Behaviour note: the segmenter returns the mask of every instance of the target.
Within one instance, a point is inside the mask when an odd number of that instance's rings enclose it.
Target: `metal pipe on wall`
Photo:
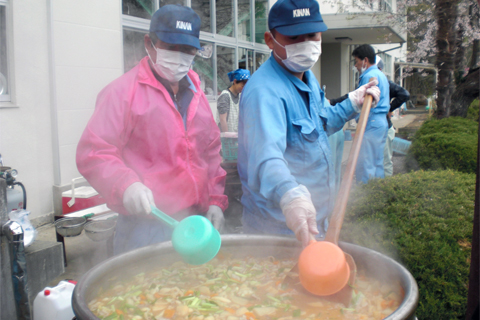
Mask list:
[[[14,221],[10,220],[2,226],[2,234],[6,236],[9,244],[9,251],[11,263],[13,289],[17,314],[17,319],[27,320],[31,319],[27,282],[26,261],[24,242],[24,232],[20,224]]]
[[[0,263],[1,267],[0,288],[1,303],[0,308],[0,319],[14,319],[31,320],[31,315],[28,294],[25,251],[24,242],[24,232],[19,223],[9,220],[8,215],[6,194],[7,190],[7,183],[5,179],[0,178],[0,244]]]

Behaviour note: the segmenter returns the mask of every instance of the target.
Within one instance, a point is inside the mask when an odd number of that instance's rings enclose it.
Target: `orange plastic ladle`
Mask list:
[[[352,257],[341,249],[338,245],[339,234],[342,226],[350,191],[361,145],[373,99],[372,95],[367,95],[364,101],[348,160],[346,168],[337,197],[326,235],[325,241],[315,241],[313,238],[310,243],[301,253],[298,263],[300,284],[309,292],[320,296],[331,296],[333,300],[337,300],[348,305],[351,298],[351,286],[347,285],[349,281],[352,286],[356,275],[356,265]],[[372,77],[370,81],[375,80]]]
[[[351,271],[346,259],[345,254],[336,244],[328,241],[316,241],[310,243],[302,252],[299,258],[298,264],[299,270],[299,278],[302,285],[306,290],[313,294],[321,296],[326,296],[334,294],[338,292],[347,285]]]

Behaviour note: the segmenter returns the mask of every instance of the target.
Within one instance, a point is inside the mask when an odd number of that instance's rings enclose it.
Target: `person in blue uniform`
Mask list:
[[[384,151],[388,128],[386,117],[390,108],[389,85],[388,80],[384,74],[378,69],[375,63],[375,52],[372,46],[365,44],[356,48],[352,53],[355,60],[355,66],[360,74],[359,81],[359,87],[368,83],[370,78],[375,77],[378,81],[378,85],[381,93],[379,101],[374,109],[371,110],[367,123],[356,167],[356,182],[367,183],[370,179],[377,178],[384,178]]]
[[[311,236],[323,237],[328,225],[327,219],[333,209],[335,193],[335,175],[327,136],[342,129],[346,121],[355,117],[360,110],[366,93],[372,94],[377,101],[380,93],[375,80],[348,94],[350,98],[331,108],[311,69],[321,55],[321,33],[327,30],[316,0],[279,0],[271,8],[268,19],[269,31],[265,32],[265,42],[272,51],[270,58],[254,73],[244,88],[240,101],[238,152],[238,170],[242,184],[243,194],[241,201],[244,206],[242,220],[244,233],[256,233],[294,235],[306,247]]]
[[[410,99],[410,95],[408,91],[399,85],[388,79],[389,86],[389,90],[390,106],[389,111],[387,114],[387,120],[388,128],[386,141],[384,151],[384,171],[385,177],[392,176],[393,174],[393,140],[395,137],[395,129],[391,120],[391,117],[396,109],[400,107]],[[383,71],[384,64],[381,58],[378,55],[376,58],[376,64],[379,70]]]

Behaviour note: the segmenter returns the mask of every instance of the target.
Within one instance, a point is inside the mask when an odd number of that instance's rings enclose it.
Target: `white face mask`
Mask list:
[[[367,66],[365,62],[363,60],[361,70],[360,69],[360,74],[362,74],[367,70]]]
[[[317,61],[321,54],[321,40],[317,41],[306,41],[288,45],[283,46],[277,42],[272,34],[272,37],[277,44],[286,50],[287,59],[282,59],[274,52],[277,57],[282,60],[283,64],[292,72],[304,72],[312,68]]]
[[[195,56],[193,55],[177,51],[174,51],[156,48],[152,43],[153,49],[154,47],[157,53],[156,62],[154,63],[149,54],[147,49],[146,51],[149,57],[153,64],[154,70],[163,78],[167,80],[172,83],[180,81],[188,72]]]

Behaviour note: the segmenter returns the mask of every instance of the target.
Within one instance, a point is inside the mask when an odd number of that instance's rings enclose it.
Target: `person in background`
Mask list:
[[[228,89],[222,91],[217,101],[218,119],[221,132],[238,132],[238,123],[239,105],[240,95],[246,83],[250,77],[250,71],[245,69],[238,69],[227,74],[232,84]]]
[[[375,53],[372,46],[365,44],[354,49],[352,55],[355,60],[355,67],[360,74],[359,81],[359,87],[368,83],[370,78],[375,77],[378,81],[378,86],[380,89],[381,95],[376,107],[370,111],[356,167],[356,178],[357,182],[367,183],[370,179],[377,178],[384,178],[384,168],[383,164],[384,158],[384,151],[388,126],[386,116],[390,108],[389,87],[388,81],[386,77],[377,67],[375,63]]]
[[[244,208],[242,220],[244,233],[256,233],[294,235],[306,247],[312,235],[322,239],[328,226],[328,218],[333,208],[335,195],[335,175],[327,136],[338,131],[360,111],[366,93],[371,93],[377,101],[380,93],[375,80],[350,93],[348,99],[334,107],[330,106],[311,69],[320,56],[322,32],[327,30],[316,0],[279,0],[271,8],[268,18],[269,31],[264,34],[265,42],[272,51],[270,58],[254,73],[244,88],[240,102],[238,150],[238,168],[243,190],[242,203]]]
[[[391,118],[395,110],[405,103],[410,99],[410,95],[408,91],[399,85],[388,79],[389,86],[390,104],[389,114],[388,112],[387,116],[388,128],[387,137],[384,150],[384,172],[385,176],[393,176],[393,147],[392,149],[393,140],[395,137],[395,129],[392,123]],[[376,60],[377,67],[381,71],[383,71],[384,64],[381,58],[377,55]]]
[[[114,237],[114,254],[171,239],[171,230],[151,215],[151,206],[155,206],[179,221],[192,214],[204,214],[218,230],[224,225],[223,211],[228,207],[228,200],[224,192],[226,172],[220,167],[220,131],[214,120],[208,101],[200,87],[199,77],[190,67],[199,47],[200,18],[191,8],[175,5],[164,5],[153,14],[150,25],[150,33],[144,36],[144,45],[148,56],[142,59],[138,65],[105,87],[98,95],[95,110],[83,133],[78,145],[76,160],[79,171],[106,200],[108,207],[119,214]]]

